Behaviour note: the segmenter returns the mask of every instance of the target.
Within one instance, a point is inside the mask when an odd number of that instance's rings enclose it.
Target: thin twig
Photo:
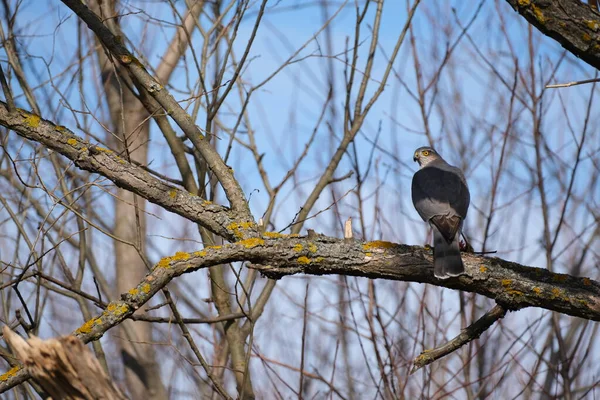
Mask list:
[[[545,88],[562,88],[591,83],[600,82],[600,79],[596,78],[592,79],[591,79],[579,81],[574,81],[566,83],[560,84],[550,84],[545,86]]]
[[[503,306],[497,304],[479,319],[468,327],[462,330],[460,334],[448,342],[436,348],[429,350],[424,350],[414,361],[414,365],[411,374],[417,371],[421,368],[455,351],[464,345],[476,339],[494,323],[504,317],[507,311]]]
[[[7,105],[7,107],[10,113],[12,113],[16,111],[16,107],[7,81],[2,68],[0,64],[0,83],[2,87],[6,99]]]

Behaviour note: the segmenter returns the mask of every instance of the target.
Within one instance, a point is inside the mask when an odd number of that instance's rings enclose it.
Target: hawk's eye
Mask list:
[[[425,150],[423,152],[422,150],[422,154],[423,156],[427,156],[429,155],[429,151]]]

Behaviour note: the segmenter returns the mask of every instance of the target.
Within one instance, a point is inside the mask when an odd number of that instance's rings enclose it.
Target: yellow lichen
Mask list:
[[[365,255],[367,257],[371,257],[373,254],[370,252],[366,252]]]
[[[126,313],[130,307],[126,304],[122,303],[110,303],[107,307],[105,312],[103,313],[104,315],[108,314],[117,316]],[[97,319],[97,321],[102,321],[99,319]]]
[[[157,268],[169,268],[171,259],[170,257],[165,257],[161,259],[156,265]]]
[[[264,231],[263,236],[270,238],[281,238],[286,236],[287,235],[276,232],[265,232]]]
[[[144,283],[141,287],[141,291],[146,294],[148,294],[149,293],[151,289],[151,285],[147,283]]]
[[[263,245],[264,244],[264,240],[260,238],[252,238],[244,240],[243,240],[238,243],[240,244],[246,248],[251,248],[255,247],[259,245]]]
[[[311,261],[308,257],[304,256],[302,256],[298,258],[297,261],[299,264],[309,264]]]
[[[90,333],[93,327],[98,324],[102,322],[100,318],[92,318],[84,323],[83,325],[76,330],[76,332],[81,334]]]
[[[512,284],[512,280],[510,279],[503,279],[501,282],[501,284],[505,287],[510,286]]]
[[[137,288],[133,288],[128,291],[128,293],[132,296],[137,296],[139,294],[139,290]]]
[[[290,234],[289,237],[292,238],[296,238],[300,236],[299,234]]]
[[[384,241],[374,241],[363,244],[363,250],[369,250],[377,248],[382,249],[386,249],[391,248],[395,246],[395,244],[390,242]]]
[[[583,278],[583,284],[586,286],[590,286],[591,284],[591,280],[588,278]]]
[[[416,365],[423,365],[428,362],[431,358],[432,357],[426,354],[421,354],[415,358],[414,363]]]
[[[37,128],[39,126],[41,119],[40,117],[34,114],[29,114],[25,117],[24,122],[24,123],[33,128]]]
[[[77,144],[77,140],[73,138],[71,138],[67,140],[67,143],[72,146],[75,146]]]
[[[123,55],[120,57],[120,61],[124,64],[129,64],[133,61],[133,57],[132,57],[129,55]]]
[[[55,130],[59,132],[63,132],[67,130],[67,128],[65,126],[57,125],[55,126]]]
[[[479,268],[480,273],[485,273],[487,271],[487,267],[486,267],[483,265],[482,264]]]
[[[193,253],[194,256],[201,257],[205,257],[207,254],[206,250],[200,250],[202,251],[197,251]]]
[[[540,8],[538,7],[534,4],[532,4],[531,8],[537,20],[540,24],[544,24],[546,21],[546,20]]]
[[[582,35],[582,39],[587,42],[588,42],[592,40],[591,36],[587,33],[585,33]]]
[[[169,192],[169,196],[172,200],[173,199],[177,196],[177,191],[175,189],[171,189]]]
[[[317,250],[317,246],[313,243],[309,243],[308,248],[308,249],[311,253],[315,253]]]
[[[97,146],[96,145],[95,150],[99,152],[103,152],[109,154],[113,153],[113,151],[99,146]]]
[[[322,257],[318,257],[313,260],[313,261],[317,263],[319,263],[323,261],[325,259]]]
[[[183,252],[176,252],[174,256],[171,257],[171,260],[174,261],[184,260],[188,260],[191,256],[189,253]]]
[[[156,268],[169,268],[172,261],[183,261],[188,260],[192,256],[188,253],[184,252],[176,252],[174,256],[162,258],[156,265]]]
[[[524,7],[529,5],[530,4],[530,0],[518,0],[518,2],[519,6]]]
[[[561,290],[557,288],[553,288],[551,291],[553,299],[554,298],[559,297],[561,294]]]
[[[239,237],[237,238],[242,238],[244,237],[243,230],[246,230],[251,228],[254,227],[254,223],[250,222],[246,222],[238,223],[235,222],[230,224],[227,227],[228,230],[233,231],[234,236]]]
[[[0,381],[5,381],[11,378],[17,374],[21,369],[21,367],[17,366],[15,366],[5,373],[1,375],[0,376]]]
[[[299,252],[303,250],[303,245],[301,244],[296,244],[293,248],[293,249],[295,252]]]
[[[79,150],[82,152],[87,152],[88,150],[88,148],[86,147],[84,147]]]
[[[593,30],[596,31],[597,31],[600,26],[599,23],[599,21],[591,20],[590,20],[585,21],[585,22],[588,28]]]
[[[534,290],[532,291],[538,295],[540,295],[542,291],[539,287],[535,287],[531,290]]]

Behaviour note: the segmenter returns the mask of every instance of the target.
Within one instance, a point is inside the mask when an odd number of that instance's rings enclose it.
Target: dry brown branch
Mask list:
[[[112,399],[118,400],[126,398],[105,372],[98,361],[80,340],[72,336],[67,336],[56,339],[42,340],[37,337],[33,336],[26,341],[5,325],[3,329],[4,340],[8,343],[13,351],[24,366],[24,370],[54,399],[77,400]]]

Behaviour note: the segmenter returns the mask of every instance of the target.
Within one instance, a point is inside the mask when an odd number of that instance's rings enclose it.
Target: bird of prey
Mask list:
[[[420,169],[414,174],[412,182],[412,200],[415,208],[423,220],[429,223],[433,231],[434,251],[434,275],[438,278],[443,279],[453,276],[458,276],[464,272],[464,266],[460,254],[459,240],[463,222],[466,216],[470,201],[470,195],[464,175],[460,169],[450,165],[431,147],[420,147],[415,151],[413,160],[419,163]]]

